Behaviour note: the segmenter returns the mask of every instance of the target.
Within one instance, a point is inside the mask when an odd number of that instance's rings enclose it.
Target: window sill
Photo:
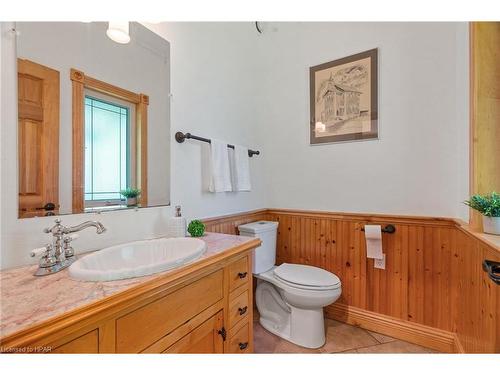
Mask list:
[[[119,205],[110,205],[106,206],[86,207],[84,210],[85,213],[90,213],[95,212],[100,213],[98,212],[109,211],[119,210],[130,209],[135,209],[140,208],[140,205],[135,206]]]

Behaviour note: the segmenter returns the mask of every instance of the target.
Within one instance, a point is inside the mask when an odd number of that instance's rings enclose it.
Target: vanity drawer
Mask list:
[[[230,291],[232,291],[243,285],[245,285],[251,277],[251,273],[248,268],[248,257],[244,257],[229,265],[229,287]]]
[[[249,353],[251,348],[250,337],[250,324],[247,319],[247,322],[234,333],[231,333],[229,340],[229,353]]]
[[[63,354],[67,353],[76,354],[90,354],[99,352],[99,337],[97,328],[96,329],[55,348],[51,353]]]
[[[220,270],[202,278],[174,292],[144,306],[116,320],[116,353],[136,353],[146,348],[207,308],[223,298],[223,271]]]
[[[251,308],[249,300],[249,293],[248,289],[242,290],[242,293],[240,289],[232,293],[231,293],[229,301],[229,328],[231,328],[237,324],[240,321],[248,316]]]

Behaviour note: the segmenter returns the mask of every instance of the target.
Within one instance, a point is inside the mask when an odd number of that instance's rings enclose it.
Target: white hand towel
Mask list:
[[[233,156],[231,167],[233,186],[233,191],[251,191],[250,172],[248,151],[248,148],[241,146],[235,144],[234,152],[230,154]]]
[[[209,188],[209,192],[217,192],[232,191],[231,177],[230,172],[229,159],[227,143],[214,139],[211,140],[210,155],[210,160],[211,172]]]

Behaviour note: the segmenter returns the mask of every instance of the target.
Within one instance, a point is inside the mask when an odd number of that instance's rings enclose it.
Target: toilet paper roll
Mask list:
[[[382,244],[382,234],[380,225],[365,225],[365,236],[366,242],[367,258],[379,259],[383,259]]]

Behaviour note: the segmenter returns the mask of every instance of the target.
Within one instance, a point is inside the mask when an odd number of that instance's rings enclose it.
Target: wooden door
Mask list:
[[[59,168],[59,72],[47,67],[28,60],[18,59],[18,142],[19,164],[19,218],[58,214],[59,204],[59,194],[58,190]]]
[[[223,337],[219,332],[223,327],[223,311],[220,311],[214,315],[167,349],[162,353],[189,353],[194,354],[223,353]]]

